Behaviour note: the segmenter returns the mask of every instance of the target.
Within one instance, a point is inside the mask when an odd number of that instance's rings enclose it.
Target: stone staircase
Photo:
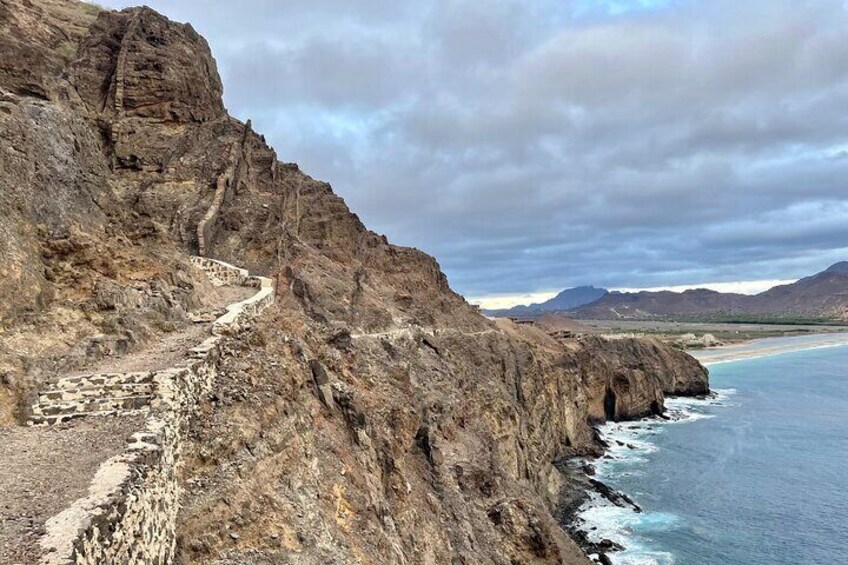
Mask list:
[[[32,415],[29,421],[31,425],[63,423],[72,419],[90,416],[107,416],[119,414],[146,412],[155,393],[155,380],[156,372],[146,372],[112,373],[101,373],[61,378],[51,383],[47,389],[40,392],[32,408]]]
[[[28,421],[28,425],[52,425],[83,417],[123,415],[146,413],[155,399],[162,380],[170,378],[180,366],[157,371],[106,372],[59,378],[47,385],[46,389],[39,392],[32,408],[32,414]],[[226,306],[226,313],[211,324],[209,336],[201,343],[185,352],[185,364],[204,357],[215,347],[221,335],[238,327],[242,320],[252,318],[274,301],[272,280],[262,277],[249,276],[248,271],[223,262],[202,257],[191,257],[192,263],[206,273],[215,286],[233,285],[256,288],[257,292],[248,299]]]

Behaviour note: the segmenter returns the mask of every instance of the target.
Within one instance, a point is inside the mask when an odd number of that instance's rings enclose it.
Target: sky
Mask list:
[[[177,21],[188,21],[207,38],[220,68],[228,111],[267,136],[281,160],[296,162],[313,177],[329,182],[368,227],[399,244],[417,247],[436,257],[456,291],[488,306],[512,304],[582,284],[618,288],[717,287],[731,282],[746,293],[817,272],[848,256],[848,0],[469,0],[239,0],[145,0],[150,6]],[[134,3],[123,0],[100,2],[117,9]]]

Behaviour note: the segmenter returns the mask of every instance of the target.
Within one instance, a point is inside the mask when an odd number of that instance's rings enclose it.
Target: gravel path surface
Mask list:
[[[229,286],[218,288],[218,303],[212,306],[220,311],[209,316],[209,322],[193,324],[163,335],[162,339],[144,350],[134,352],[118,357],[107,357],[71,374],[61,376],[73,376],[92,373],[111,372],[129,372],[165,369],[176,365],[185,358],[185,352],[201,343],[210,335],[211,322],[221,314],[227,305],[244,300],[256,293],[258,289],[246,287]]]
[[[0,427],[0,565],[35,565],[41,553],[38,540],[44,532],[44,522],[87,493],[89,485],[101,463],[124,450],[128,437],[143,426],[144,415],[91,418],[45,427]],[[163,335],[162,339],[144,350],[118,357],[101,359],[77,373],[146,371],[166,369],[183,361],[187,350],[199,344],[210,335],[211,322],[221,314],[225,306],[254,295],[257,289],[241,287],[220,287],[217,303],[213,305],[202,323],[197,323]]]
[[[140,428],[143,416],[94,418],[46,427],[24,427],[0,428],[0,534],[0,563],[4,565],[33,565],[38,562],[40,551],[37,539],[42,535],[44,522],[87,493],[89,484],[101,463],[124,449],[128,437]]]

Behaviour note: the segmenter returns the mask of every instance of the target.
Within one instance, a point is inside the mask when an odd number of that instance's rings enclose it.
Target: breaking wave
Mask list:
[[[604,482],[645,473],[648,456],[659,449],[652,439],[665,431],[667,427],[715,417],[706,410],[712,407],[732,406],[731,399],[737,390],[731,389],[715,389],[708,398],[666,398],[665,418],[653,417],[631,422],[610,422],[599,427],[600,436],[608,445],[604,456],[588,463],[594,467],[597,479]],[[576,528],[584,532],[589,541],[597,543],[607,540],[625,549],[606,554],[615,565],[671,565],[675,563],[674,557],[671,553],[652,547],[651,538],[657,533],[676,529],[681,526],[681,518],[671,513],[655,512],[643,512],[631,506],[616,504],[595,492],[590,492],[590,498],[578,510]]]

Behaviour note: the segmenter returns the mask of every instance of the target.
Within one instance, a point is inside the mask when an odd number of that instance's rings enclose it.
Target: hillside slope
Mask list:
[[[222,87],[210,49],[190,25],[174,23],[147,7],[105,12],[71,0],[0,0],[0,234],[0,426],[25,419],[26,396],[44,381],[83,362],[136,349],[191,322],[189,312],[214,301],[214,292],[187,262],[189,252],[219,258],[274,278],[279,301],[261,323],[238,334],[220,363],[220,378],[192,428],[179,479],[183,490],[177,550],[182,563],[587,563],[587,559],[564,530],[563,500],[574,498],[559,462],[576,454],[599,453],[591,423],[654,414],[662,409],[664,394],[702,394],[708,391],[707,371],[689,356],[649,340],[557,342],[539,330],[488,321],[451,289],[435,260],[418,250],[398,247],[366,229],[329,186],[280,161],[258,132],[227,115],[221,99]]]
[[[487,315],[498,317],[519,317],[544,315],[544,313],[570,311],[598,300],[608,293],[606,289],[589,286],[581,286],[563,290],[554,297],[544,302],[527,305],[519,305],[508,309],[488,310],[483,311]]]
[[[663,319],[686,320],[708,319],[717,320],[813,320],[848,321],[848,262],[840,262],[819,273],[791,284],[778,286],[755,295],[723,293],[705,289],[688,290],[682,293],[665,291],[632,293],[612,292],[593,303],[574,309],[572,313],[574,317],[586,319]]]

